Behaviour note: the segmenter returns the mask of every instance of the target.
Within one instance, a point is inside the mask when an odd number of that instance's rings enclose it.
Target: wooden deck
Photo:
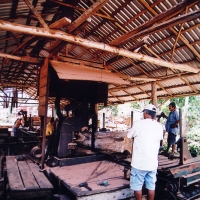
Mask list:
[[[50,173],[55,180],[61,185],[58,186],[66,188],[66,191],[70,191],[74,195],[73,199],[80,200],[109,199],[115,200],[133,198],[134,196],[133,192],[130,188],[130,183],[128,179],[124,179],[124,166],[107,160],[100,160],[86,163],[81,163],[72,165],[68,165],[66,161],[62,163],[62,165],[55,167],[49,169]],[[171,167],[176,167],[179,163],[179,159],[170,160],[168,157],[159,154],[158,159],[158,171],[162,171]],[[91,191],[84,187],[79,187],[79,184],[83,183],[87,182],[88,186],[92,189]],[[98,184],[104,181],[108,181],[108,186],[102,186]],[[127,158],[123,160],[130,165],[131,163],[131,158]],[[71,157],[68,162],[71,163]],[[82,157],[82,161],[84,160]]]
[[[172,159],[174,160],[168,159],[168,157],[161,155],[159,155],[158,158],[158,170],[163,170],[167,169],[171,167],[174,167],[179,166],[179,158],[177,159]]]
[[[51,191],[53,188],[52,184],[49,181],[43,173],[39,171],[39,166],[28,160],[17,161],[16,157],[14,156],[6,156],[6,161],[7,175],[10,192],[10,197],[14,199],[35,198],[40,197],[44,197],[50,195],[51,195]]]
[[[67,166],[50,168],[50,172],[55,178],[59,180],[59,183],[63,185],[66,189],[72,192],[75,196],[76,200],[80,200],[109,199],[115,200],[124,199],[133,196],[133,191],[130,190],[129,181],[124,178],[124,173],[123,171],[124,167],[116,163],[111,162],[106,160],[92,162],[88,163],[84,163],[71,166]],[[87,181],[89,187],[93,190],[90,191],[84,187],[79,187],[79,183],[80,184]],[[108,185],[106,186],[100,184],[104,181],[107,181]]]

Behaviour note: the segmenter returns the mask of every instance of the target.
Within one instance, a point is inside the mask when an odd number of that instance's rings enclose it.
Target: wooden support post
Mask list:
[[[44,167],[45,155],[45,147],[46,131],[47,117],[48,99],[49,81],[48,64],[48,58],[46,58],[44,62],[44,64],[41,68],[40,73],[40,78],[39,95],[39,107],[38,111],[39,115],[41,118],[42,136],[43,136],[42,143],[42,158],[41,169],[45,168]]]
[[[152,88],[152,104],[154,104],[157,108],[157,86],[156,82],[154,82],[151,84]]]

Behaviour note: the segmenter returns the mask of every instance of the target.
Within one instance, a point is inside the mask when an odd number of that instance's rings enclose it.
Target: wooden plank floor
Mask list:
[[[10,190],[10,194],[11,198],[18,199],[29,198],[42,197],[46,196],[51,195],[51,191],[53,187],[49,181],[43,173],[39,171],[39,166],[29,161],[28,163],[26,160],[21,161],[17,161],[17,159],[13,156],[6,156],[6,163],[8,182]]]
[[[158,155],[158,170],[162,170],[170,167],[174,167],[179,165],[179,159],[172,159],[174,160],[168,159],[169,158],[163,155]]]
[[[133,196],[133,191],[130,190],[129,181],[124,178],[124,173],[123,171],[124,167],[116,163],[111,162],[103,160],[104,161],[98,161],[89,163],[85,163],[71,166],[58,167],[50,168],[50,171],[54,177],[55,177],[69,190],[76,196],[76,200],[77,199],[85,200],[84,199],[90,200],[95,199],[124,199]],[[92,191],[90,191],[84,187],[79,187],[79,183],[87,182]],[[108,186],[103,186],[98,184],[104,181],[108,181]]]
[[[15,158],[10,156],[7,156],[6,159],[7,175],[9,179],[9,185],[11,192],[12,190],[19,191],[24,191],[25,189],[25,187],[24,186],[19,172],[18,165],[16,164],[17,162]]]

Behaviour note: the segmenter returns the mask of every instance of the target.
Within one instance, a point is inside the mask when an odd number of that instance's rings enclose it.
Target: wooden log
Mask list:
[[[128,151],[130,154],[132,151],[132,146],[133,140],[127,138],[127,132],[111,132],[107,131],[105,132],[96,132],[95,135],[95,148],[100,149],[106,151],[110,151],[123,153],[124,151]],[[91,147],[91,133],[79,133],[79,137],[82,138],[77,140],[78,143],[87,146]]]

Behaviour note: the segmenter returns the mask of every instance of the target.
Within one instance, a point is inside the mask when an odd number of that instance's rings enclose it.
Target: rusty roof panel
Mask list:
[[[171,22],[176,18],[200,9],[200,5],[199,1],[185,1],[185,6],[167,15],[164,13],[169,11],[174,8],[183,1],[166,0],[156,1],[148,0],[144,1],[130,0],[119,0],[109,1],[93,12],[88,14],[92,21],[85,23],[87,19],[84,12],[79,9],[74,9],[59,2],[51,2],[44,0],[39,0],[33,5],[48,26],[63,17],[71,17],[74,29],[69,35],[76,36],[86,39],[90,42],[97,42],[110,45],[119,49],[124,49],[142,55],[147,55],[154,59],[162,59],[170,63],[171,62],[183,64],[188,64],[200,70],[200,32],[199,27],[200,21],[199,17],[188,21],[187,19],[182,23],[177,23],[161,28],[157,28],[153,32],[149,32],[150,29],[159,25],[166,21]],[[55,48],[49,50],[50,45],[52,45],[56,38],[42,37],[35,36],[35,41],[29,44],[28,41],[32,35],[26,35],[12,31],[0,30],[0,53],[6,53],[12,56],[23,56],[28,55],[31,57],[40,58],[41,61],[52,53],[55,57],[59,54],[63,55],[67,54],[72,57],[96,62],[97,61],[104,62],[104,66],[112,72],[124,77],[130,81],[130,85],[109,85],[109,89],[117,88],[115,92],[116,97],[109,96],[108,102],[133,101],[151,98],[151,82],[147,78],[157,78],[158,98],[170,98],[170,96],[180,96],[181,94],[192,95],[199,92],[199,75],[191,72],[175,69],[160,65],[153,64],[147,61],[121,56],[117,53],[111,53],[106,50],[101,50],[97,48],[89,48],[66,42],[60,50],[56,51]],[[43,27],[35,16],[26,4],[24,0],[19,0],[18,5],[16,1],[4,1],[0,2],[0,20],[4,20],[31,27]],[[0,57],[1,82],[6,82],[17,83],[20,78],[28,84],[34,83],[38,81],[36,75],[41,66],[17,61],[11,61],[7,64],[3,63],[4,58]],[[78,6],[85,9],[92,8],[91,6],[98,1],[80,0]],[[144,77],[144,80],[130,80],[130,77]],[[67,26],[64,26],[61,30],[67,33]],[[71,16],[67,16],[68,12],[73,14]],[[24,49],[19,47],[24,43]],[[136,99],[132,98],[136,93],[137,95]],[[154,23],[151,22],[157,17]],[[31,89],[28,91],[31,95]],[[186,11],[187,5],[189,9]],[[183,81],[180,77],[184,77]],[[183,25],[180,31],[181,24]],[[81,22],[78,26],[79,20]],[[19,50],[15,52],[18,47]],[[68,52],[66,49],[67,44]],[[138,85],[133,87],[134,84]]]

